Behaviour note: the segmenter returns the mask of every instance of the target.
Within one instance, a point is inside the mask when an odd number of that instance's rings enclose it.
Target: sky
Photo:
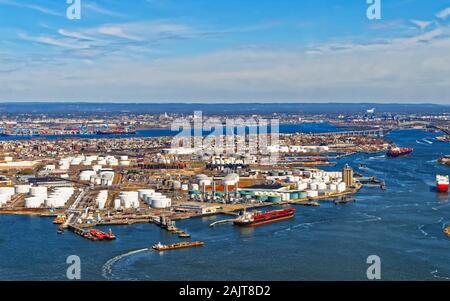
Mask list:
[[[69,19],[66,13],[68,0],[0,0],[0,102],[27,101],[154,102],[362,102],[429,103],[450,104],[450,0],[381,0],[381,20],[370,20],[367,16],[367,0],[129,0],[81,0],[81,19]]]

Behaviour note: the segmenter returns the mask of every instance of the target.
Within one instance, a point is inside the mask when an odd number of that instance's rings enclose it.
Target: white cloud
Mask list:
[[[450,7],[446,8],[437,13],[436,16],[441,19],[446,19],[450,14]]]
[[[361,45],[348,43],[341,51],[329,46],[321,48],[328,50],[315,54],[307,54],[308,49],[276,49],[254,47],[224,50],[205,54],[174,58],[148,59],[135,60],[120,56],[109,56],[87,63],[81,69],[78,61],[68,59],[54,66],[33,67],[24,72],[14,72],[7,75],[0,75],[0,80],[11,84],[0,87],[0,95],[27,100],[68,100],[155,101],[355,101],[442,102],[450,102],[450,38],[432,33],[407,40],[393,40],[389,43]],[[66,74],[71,69],[70,78],[62,78],[60,74]]]

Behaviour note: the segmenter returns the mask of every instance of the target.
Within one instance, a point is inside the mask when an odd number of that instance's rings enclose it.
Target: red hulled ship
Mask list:
[[[393,147],[388,151],[386,155],[389,157],[393,158],[410,154],[415,150],[412,148],[407,148]]]
[[[264,224],[278,221],[286,219],[293,217],[296,211],[294,208],[287,208],[289,209],[276,210],[263,213],[257,211],[249,212],[245,212],[237,218],[235,219],[233,223],[238,226],[252,227]]]
[[[449,176],[436,175],[436,187],[437,191],[442,192],[448,192],[449,186]]]
[[[108,233],[103,232],[99,230],[94,229],[90,229],[89,228],[88,233],[94,237],[99,240],[112,240],[116,239],[115,235],[112,233],[111,228]]]

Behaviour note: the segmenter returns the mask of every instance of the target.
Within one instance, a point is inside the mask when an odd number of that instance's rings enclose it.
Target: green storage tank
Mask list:
[[[299,197],[299,193],[297,192],[291,192],[290,195],[290,199],[293,200],[298,199]]]
[[[307,192],[303,191],[302,191],[298,193],[299,197],[299,199],[307,198]]]
[[[258,195],[257,197],[256,195],[256,200],[260,201],[265,202],[268,200],[268,196],[264,195]]]
[[[269,202],[276,203],[281,202],[282,199],[281,196],[269,196],[268,199]]]

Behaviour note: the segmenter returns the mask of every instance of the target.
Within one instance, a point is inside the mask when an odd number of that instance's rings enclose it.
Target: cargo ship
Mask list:
[[[296,210],[293,208],[287,208],[289,209],[276,210],[263,213],[258,211],[249,212],[245,212],[233,221],[234,225],[246,227],[252,227],[282,220],[287,219],[294,217]]]
[[[152,247],[153,250],[160,251],[174,250],[177,249],[202,246],[204,245],[204,242],[198,241],[194,241],[196,242],[182,242],[168,245],[164,245],[159,242],[159,243],[153,246]]]
[[[414,150],[413,148],[407,148],[393,147],[386,153],[387,157],[394,158],[411,154]]]
[[[449,176],[436,175],[436,188],[438,192],[448,192],[449,186]]]

